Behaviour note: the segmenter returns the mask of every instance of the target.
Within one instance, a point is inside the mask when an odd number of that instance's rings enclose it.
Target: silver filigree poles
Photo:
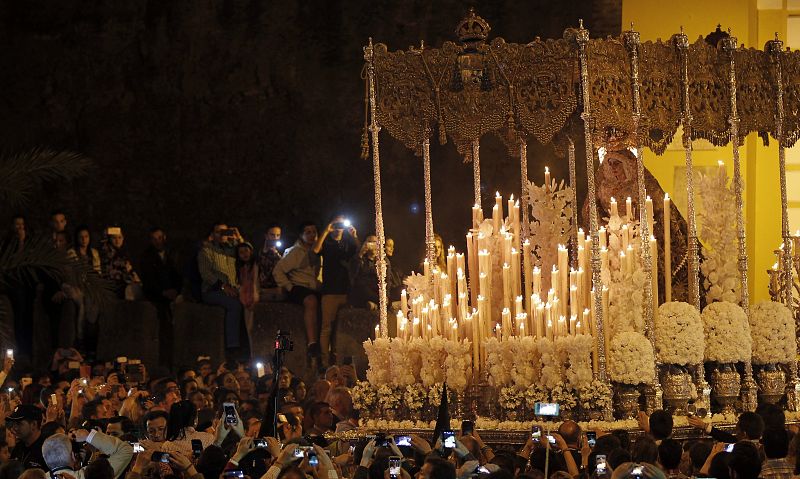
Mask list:
[[[655,341],[652,284],[653,280],[652,267],[652,260],[649,244],[650,235],[649,226],[649,212],[647,212],[644,168],[642,156],[642,149],[639,137],[639,126],[641,115],[640,88],[638,68],[638,53],[640,42],[639,33],[631,29],[623,33],[624,42],[629,54],[631,73],[631,81],[633,106],[632,111],[633,134],[635,139],[636,149],[638,194],[640,225],[641,256],[645,278],[644,302],[643,309],[645,328],[645,332],[655,352]],[[658,376],[659,362],[656,358],[655,376],[652,389],[648,388],[647,396],[647,406],[648,412],[662,408],[662,393]]]
[[[729,133],[732,146],[734,169],[733,182],[737,213],[736,222],[738,245],[738,267],[741,285],[740,304],[745,313],[749,315],[749,300],[748,271],[746,245],[746,236],[744,223],[743,190],[739,149],[739,121],[737,109],[737,90],[735,60],[735,53],[738,39],[730,34],[729,36],[721,40],[722,48],[729,58],[729,98],[730,102],[729,121]],[[757,396],[756,385],[753,379],[752,370],[752,359],[745,361],[745,376],[742,387],[742,403],[744,410],[753,411],[757,405]]]
[[[573,248],[571,248],[571,262],[576,271],[578,268],[578,248],[585,245],[580,245],[578,239],[578,228],[579,230],[578,218],[577,185],[576,166],[575,149],[573,140],[567,136],[569,172],[570,187],[572,188],[572,221],[574,230],[571,240],[573,244]]]
[[[427,136],[423,141],[422,147],[423,155],[425,210],[425,234],[426,258],[431,268],[435,267],[436,256],[432,210],[430,160],[430,140]],[[433,282],[433,275],[428,279]],[[426,132],[429,130],[426,127]]]
[[[477,139],[472,142],[473,175],[474,191],[474,204],[481,206],[481,174],[480,169],[479,140]]]
[[[519,199],[520,203],[520,223],[522,231],[517,233],[520,235],[519,244],[515,246],[521,250],[521,245],[529,236],[528,211],[528,177],[527,164],[528,160],[527,153],[527,144],[525,140],[521,138],[520,143],[521,190]],[[530,281],[527,277],[525,281]],[[528,296],[526,300],[530,299]]]
[[[369,129],[371,133],[375,200],[375,228],[378,244],[378,257],[377,266],[379,293],[379,320],[381,337],[388,337],[388,309],[386,275],[385,237],[382,210],[382,203],[380,169],[379,140],[380,127],[377,122],[376,107],[374,54],[373,42],[370,37],[368,46],[364,47],[364,55],[368,65],[369,91],[370,121]]]
[[[769,54],[772,65],[776,91],[776,105],[775,134],[778,142],[779,160],[779,177],[781,196],[781,229],[784,246],[782,253],[782,293],[779,298],[789,309],[793,309],[793,277],[792,250],[793,242],[790,234],[788,212],[788,203],[786,179],[786,167],[784,139],[784,126],[785,116],[783,100],[784,91],[781,62],[781,57],[783,50],[783,42],[779,40],[776,33],[775,39],[767,42],[765,49]],[[790,410],[796,411],[800,408],[798,390],[798,374],[797,359],[790,361],[790,379],[787,385],[787,405]]]
[[[692,117],[689,94],[688,59],[688,51],[689,43],[688,38],[681,26],[681,32],[673,36],[673,41],[677,49],[681,65],[681,89],[682,101],[681,105],[682,141],[685,154],[687,198],[687,210],[688,294],[689,302],[700,312],[699,253],[694,195],[694,177],[692,151]],[[693,368],[698,396],[707,407],[710,403],[710,389],[705,379],[703,364]]]
[[[592,137],[592,133],[594,126],[591,112],[587,54],[587,45],[589,41],[589,32],[583,26],[583,21],[579,20],[579,29],[574,30],[574,40],[577,44],[580,67],[581,83],[581,94],[583,106],[581,117],[584,123],[585,149],[587,168],[588,191],[590,219],[590,234],[592,238],[592,255],[591,259],[592,273],[592,283],[595,293],[595,318],[597,335],[598,365],[598,379],[604,383],[608,382],[606,363],[604,320],[605,311],[603,310],[600,248],[594,164],[594,151]],[[613,412],[610,403],[604,411],[604,420],[613,420]]]

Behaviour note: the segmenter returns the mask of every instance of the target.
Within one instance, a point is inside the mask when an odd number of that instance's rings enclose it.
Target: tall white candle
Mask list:
[[[549,167],[545,166],[544,178],[545,184],[546,192],[550,192],[551,186],[551,177],[549,169]]]
[[[618,211],[618,207],[616,199],[612,196],[610,199],[610,218],[618,217],[619,216]]]

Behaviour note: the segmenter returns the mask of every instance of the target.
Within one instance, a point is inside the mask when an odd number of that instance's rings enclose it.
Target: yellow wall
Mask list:
[[[662,0],[623,0],[622,24],[627,29],[633,21],[635,30],[640,31],[642,41],[668,38],[679,31],[682,25],[691,42],[714,30],[719,23],[723,29],[730,28],[732,34],[748,47],[761,48],[777,31],[782,38],[786,38],[787,13],[784,2],[777,8],[768,1],[744,0],[675,0],[667,2]],[[752,133],[740,149],[740,155],[746,191],[745,195],[746,229],[748,253],[749,287],[751,302],[769,299],[767,270],[775,261],[774,250],[781,241],[781,218],[777,158],[777,149],[772,141],[768,148]],[[648,150],[645,155],[645,163],[667,192],[674,196],[675,180],[675,168],[686,165],[682,148],[671,148],[660,158]],[[712,148],[705,142],[705,147],[697,149],[693,156],[696,167],[713,166],[720,160],[724,160],[732,176],[732,147]]]

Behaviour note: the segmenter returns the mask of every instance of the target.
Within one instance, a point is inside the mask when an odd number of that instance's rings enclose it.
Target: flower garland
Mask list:
[[[439,407],[441,400],[441,394],[443,386],[443,383],[436,383],[429,388],[427,394],[428,404],[435,407]],[[447,391],[448,403],[451,403],[455,397],[452,390],[448,386]]]
[[[641,384],[652,384],[655,374],[655,360],[652,345],[643,334],[635,332],[623,332],[616,335],[610,343],[609,365],[609,374],[612,380],[621,383],[634,385]]]
[[[414,369],[414,357],[411,353],[412,345],[408,342],[403,340],[393,339],[390,344],[390,383],[394,386],[402,389],[407,386],[418,382],[420,369]]]
[[[592,380],[590,383],[582,387],[577,390],[577,398],[581,407],[586,410],[597,410],[601,411],[611,407],[613,398],[613,392],[607,384],[598,380]]]
[[[377,402],[377,390],[368,381],[358,381],[352,389],[351,387],[351,396],[354,408],[360,411],[366,411],[372,409]]]
[[[366,373],[367,380],[374,385],[382,385],[388,383],[391,377],[390,350],[390,340],[386,338],[377,338],[373,340],[364,341],[363,345],[368,360],[369,368]]]
[[[530,385],[539,381],[540,377],[540,366],[539,368],[540,357],[536,338],[532,336],[526,336],[514,339],[511,345],[512,353],[516,360],[513,365],[511,372],[511,382],[519,389],[525,389]]]
[[[421,361],[420,378],[423,385],[429,387],[434,384],[444,382],[445,378],[445,370],[441,367],[445,360],[445,343],[448,341],[440,337],[436,337],[426,340],[425,344],[420,344]]]
[[[523,404],[525,397],[525,392],[520,390],[513,386],[506,386],[501,388],[500,388],[498,400],[501,407],[506,410],[514,410]]]
[[[400,403],[403,394],[397,389],[386,385],[380,385],[377,390],[377,402],[383,411],[384,410],[396,409]]]
[[[428,392],[422,384],[417,383],[406,386],[402,398],[407,408],[412,411],[419,411],[426,404],[428,396]]]
[[[749,322],[752,341],[752,359],[755,364],[786,363],[791,362],[796,355],[795,324],[791,311],[781,303],[769,301],[764,301],[751,306],[750,311]]]
[[[737,256],[731,253],[737,249],[737,240],[734,230],[736,222],[736,196],[728,184],[727,170],[719,168],[716,174],[700,174],[698,181],[698,189],[704,193],[698,196],[700,200],[698,206],[697,214],[700,231],[703,260],[701,268],[704,277],[703,286],[707,303],[722,301],[734,303],[741,299],[741,285],[738,275]]]
[[[555,343],[559,362],[564,365],[563,371],[566,384],[572,389],[576,390],[592,382],[593,376],[590,354],[592,350],[593,342],[593,337],[589,335],[579,334],[581,335],[558,337]]]
[[[572,218],[574,205],[572,205],[572,188],[565,185],[563,180],[558,183],[553,179],[550,185],[539,185],[528,181],[525,193],[530,211],[530,216],[527,211],[521,211],[521,221],[528,221],[532,253],[540,265],[547,266],[557,263],[557,250],[552,246],[558,244],[567,244],[573,232]],[[552,287],[549,283],[550,276],[542,275],[542,285],[545,291]]]
[[[665,364],[689,365],[703,363],[705,346],[703,334],[703,323],[698,310],[693,306],[684,302],[666,302],[659,307],[655,320],[655,345],[659,360]]]
[[[512,341],[499,341],[497,338],[493,337],[485,341],[486,357],[486,367],[488,371],[490,384],[496,387],[502,387],[510,383],[511,377],[511,372],[514,362],[513,350],[511,345]]]
[[[709,304],[701,314],[704,325],[705,347],[705,360],[723,363],[730,363],[748,360],[752,352],[752,342],[748,318],[742,309],[736,304],[722,301]]]
[[[561,364],[558,360],[555,343],[548,338],[539,338],[537,341],[537,347],[539,351],[541,364],[540,379],[542,385],[547,389],[551,389],[562,383]]]

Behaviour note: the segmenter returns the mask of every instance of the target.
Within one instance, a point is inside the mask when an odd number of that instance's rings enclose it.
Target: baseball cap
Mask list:
[[[31,404],[21,404],[16,407],[10,415],[6,417],[6,421],[17,421],[26,420],[30,421],[42,419],[43,413],[41,409]]]

